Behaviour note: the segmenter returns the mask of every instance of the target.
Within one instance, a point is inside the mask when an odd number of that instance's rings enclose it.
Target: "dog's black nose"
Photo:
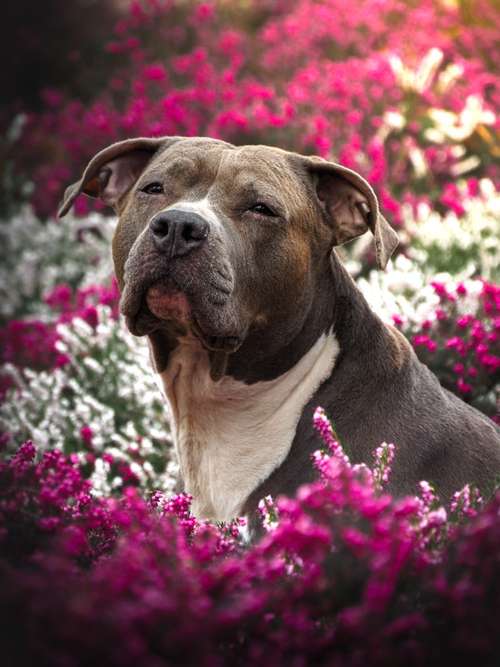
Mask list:
[[[155,247],[161,252],[172,258],[183,256],[202,245],[208,236],[209,230],[209,225],[201,216],[194,212],[172,209],[160,213],[151,220],[150,229]]]

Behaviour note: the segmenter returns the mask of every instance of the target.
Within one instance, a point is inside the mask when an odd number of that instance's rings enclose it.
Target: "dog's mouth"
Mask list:
[[[179,287],[172,277],[164,279],[144,285],[140,290],[131,290],[126,287],[122,295],[121,306],[122,313],[125,317],[127,327],[132,334],[138,336],[149,335],[158,330],[166,329],[176,337],[191,335],[195,336],[208,351],[215,351],[230,354],[236,351],[241,345],[243,341],[243,336],[237,335],[221,335],[212,328],[206,318],[198,317],[196,310],[186,292]]]
[[[145,293],[145,304],[150,313],[160,321],[174,321],[183,326],[187,326],[190,322],[192,318],[192,309],[185,293],[178,289],[172,281],[157,283],[148,288]]]

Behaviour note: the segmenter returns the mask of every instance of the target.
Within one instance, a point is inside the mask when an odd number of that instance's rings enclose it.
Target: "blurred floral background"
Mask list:
[[[12,664],[68,665],[102,664],[247,664],[358,664],[369,656],[373,664],[435,664],[438,638],[450,656],[481,655],[486,666],[500,644],[489,618],[500,615],[500,498],[478,513],[474,489],[463,491],[448,514],[424,484],[420,498],[404,504],[383,494],[380,482],[392,457],[385,450],[374,457],[373,471],[353,469],[329,440],[320,461],[323,483],[278,508],[272,499],[262,504],[267,536],[257,547],[243,547],[239,526],[207,526],[189,515],[189,498],[174,495],[176,467],[165,408],[142,341],[127,334],[118,317],[118,292],[112,276],[110,245],[115,219],[94,200],[78,198],[73,215],[58,221],[54,212],[67,184],[77,179],[90,156],[111,142],[131,136],[208,135],[238,143],[264,143],[331,158],[359,171],[376,189],[384,214],[400,234],[401,246],[384,274],[375,269],[371,243],[363,238],[342,249],[343,258],[374,310],[408,336],[421,360],[435,372],[443,385],[499,423],[500,256],[498,6],[494,0],[216,0],[31,1],[19,0],[3,10],[0,166],[0,458],[0,546],[5,545],[0,574],[8,584],[1,602],[9,620],[2,646]],[[332,563],[332,545],[344,556]],[[53,631],[44,632],[45,619],[53,619]]]

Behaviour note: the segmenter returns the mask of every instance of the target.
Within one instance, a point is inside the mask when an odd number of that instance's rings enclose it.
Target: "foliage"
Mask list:
[[[419,206],[415,215],[406,214],[402,234],[408,256],[421,264],[429,277],[438,273],[449,273],[457,278],[480,277],[500,282],[500,249],[498,241],[500,237],[500,196],[491,181],[484,179],[478,182],[470,178],[467,184],[461,183],[456,192],[456,200],[459,200],[462,211],[458,214],[450,210],[445,216],[441,216],[424,204]]]
[[[404,333],[410,337],[420,359],[430,367],[439,378],[442,385],[460,395],[477,408],[499,420],[497,410],[500,397],[500,358],[498,354],[500,333],[500,288],[493,284],[479,281],[469,283],[469,289],[462,281],[453,289],[438,281],[433,281],[432,286],[439,299],[439,305],[434,312],[433,317],[426,320],[412,330],[411,324]],[[475,303],[475,307],[471,307],[471,301]]]
[[[3,256],[0,266],[0,323],[26,315],[48,316],[50,308],[43,308],[45,298],[59,285],[64,284],[72,290],[92,283],[97,284],[107,281],[111,272],[110,249],[110,232],[113,225],[102,216],[95,214],[79,220],[70,215],[56,224],[45,225],[37,218],[30,207],[26,207],[9,219],[0,221],[0,241]]]
[[[216,0],[133,0],[111,6],[95,35],[103,34],[114,13],[121,15],[107,41],[79,49],[78,78],[64,87],[47,89],[31,110],[12,105],[1,116],[8,129],[1,143],[0,392],[0,652],[7,665],[233,665],[439,665],[449,662],[496,665],[499,659],[500,493],[484,504],[472,486],[459,490],[444,509],[425,480],[417,497],[395,499],[384,491],[398,443],[381,443],[370,465],[352,466],[321,409],[314,416],[319,448],[312,459],[319,479],[290,498],[263,498],[260,505],[264,536],[249,545],[242,519],[225,526],[199,521],[190,514],[190,496],[174,494],[176,466],[165,404],[149,364],[146,345],[128,335],[119,319],[117,286],[112,277],[109,247],[114,220],[98,212],[102,204],[78,198],[75,214],[62,221],[52,220],[56,202],[94,152],[115,140],[136,135],[205,134],[240,143],[267,143],[335,159],[361,172],[375,186],[383,211],[401,237],[400,251],[384,273],[375,271],[372,241],[366,236],[340,251],[359,287],[380,317],[403,331],[443,385],[499,422],[500,354],[499,228],[496,38],[498,9],[492,0],[361,0],[353,4],[332,0]]]
[[[483,664],[493,664],[500,648],[497,633],[500,529],[497,517],[500,505],[499,495],[481,510],[481,500],[468,488],[456,496],[450,515],[438,506],[430,485],[422,484],[421,496],[395,500],[382,490],[388,477],[395,446],[385,444],[376,451],[373,471],[365,465],[351,466],[321,409],[313,417],[324,446],[313,457],[321,479],[300,489],[296,498],[267,499],[267,510],[275,514],[265,537],[256,544],[245,545],[240,535],[241,521],[219,526],[197,521],[189,514],[189,497],[181,494],[168,500],[158,492],[147,503],[130,487],[119,500],[93,497],[91,485],[80,477],[75,457],[66,458],[57,451],[46,452],[37,463],[33,444],[26,442],[10,460],[0,465],[0,571],[3,619],[0,648],[9,665],[85,664],[130,665],[188,664],[213,665],[253,664],[272,665],[307,664],[332,665],[441,664],[444,658],[474,659]]]
[[[26,114],[22,132],[9,150],[14,179],[35,184],[31,198],[39,215],[51,215],[66,184],[76,177],[93,152],[117,139],[137,135],[209,135],[241,143],[267,143],[334,158],[361,171],[379,192],[383,207],[395,224],[401,223],[401,203],[428,202],[439,209],[458,210],[455,181],[458,176],[497,178],[494,111],[498,101],[494,64],[487,49],[475,48],[475,43],[494,44],[490,25],[482,17],[498,18],[493,1],[482,0],[476,9],[468,7],[471,34],[463,30],[463,15],[454,2],[398,0],[346,3],[335,0],[304,0],[294,3],[257,0],[250,2],[169,2],[158,0],[132,1],[107,42],[102,45],[100,69],[109,75],[88,104],[59,90],[45,90],[42,111]],[[78,211],[86,210],[86,200],[79,200]]]
[[[23,370],[11,365],[4,367],[4,381],[10,381],[11,387],[7,399],[0,408],[0,427],[3,432],[3,446],[10,449],[27,438],[34,438],[43,450],[58,448],[68,454],[74,454],[93,483],[94,492],[109,494],[129,485],[140,485],[144,488],[159,486],[165,490],[173,489],[176,469],[169,435],[165,405],[151,369],[147,349],[125,333],[124,326],[116,321],[109,306],[99,306],[91,311],[95,316],[94,327],[80,317],[75,317],[70,324],[58,324],[54,341],[50,339],[56,354],[54,367],[37,372],[27,368]],[[31,354],[46,356],[46,351],[31,342]]]
[[[360,278],[359,286],[374,309],[387,323],[395,325],[410,339],[420,360],[431,368],[445,387],[498,421],[500,366],[499,328],[500,324],[500,291],[498,285],[481,279],[455,280],[448,274],[438,274],[430,281],[417,265],[400,256],[386,276],[373,272],[366,279]]]

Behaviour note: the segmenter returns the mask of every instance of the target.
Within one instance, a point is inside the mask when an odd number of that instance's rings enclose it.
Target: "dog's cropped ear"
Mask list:
[[[399,242],[397,234],[380,212],[377,197],[368,182],[356,172],[344,166],[315,157],[307,158],[309,170],[316,188],[317,195],[326,214],[334,229],[334,245],[341,245],[363,234],[369,229],[374,237],[377,262],[380,268],[384,268]]]
[[[115,207],[122,197],[129,191],[156,151],[161,147],[165,147],[179,141],[182,137],[161,137],[159,138],[135,138],[115,143],[102,150],[91,159],[84,171],[80,180],[67,188],[58,212],[59,217],[63,217],[70,209],[77,196],[82,193],[92,197],[98,197],[111,207]]]

